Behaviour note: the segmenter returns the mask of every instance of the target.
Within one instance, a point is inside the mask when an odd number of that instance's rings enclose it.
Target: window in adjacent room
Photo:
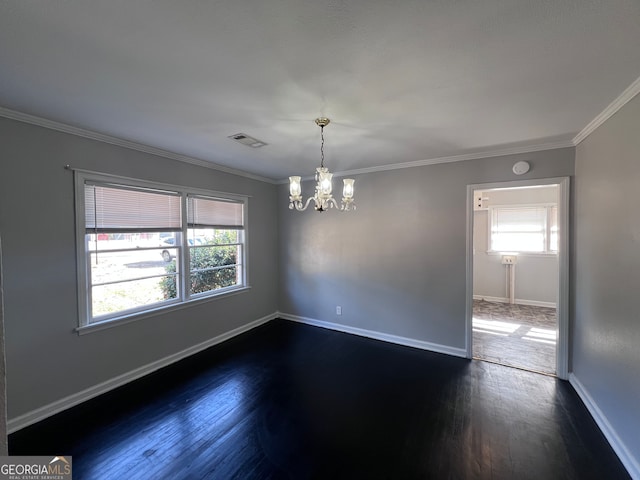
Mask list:
[[[246,197],[235,196],[76,172],[76,194],[80,327],[115,320],[178,304],[242,289],[246,286],[246,252],[245,231]]]
[[[531,206],[498,206],[490,207],[490,237],[489,241],[490,251],[497,252],[535,253],[557,254],[558,249],[558,238],[557,205],[533,205]]]

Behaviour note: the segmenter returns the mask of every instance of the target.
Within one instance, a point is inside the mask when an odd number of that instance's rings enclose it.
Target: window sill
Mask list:
[[[514,255],[521,257],[528,257],[526,256],[535,257],[557,257],[559,252],[524,252],[502,251],[486,251],[486,254],[491,256]]]
[[[240,294],[250,290],[251,286],[243,286],[222,292],[218,294],[189,300],[184,302],[156,308],[142,312],[135,313],[88,324],[74,329],[78,335],[83,335],[115,327],[147,318],[188,308],[197,305]]]

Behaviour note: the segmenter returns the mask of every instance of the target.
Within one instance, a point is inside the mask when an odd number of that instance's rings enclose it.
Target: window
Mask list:
[[[240,284],[242,279],[243,225],[243,204],[236,202],[198,196],[187,196],[188,230],[188,246],[190,263],[189,280],[191,295],[209,292],[216,289],[234,286]]]
[[[245,230],[246,197],[232,196],[85,173],[76,172],[76,203],[80,321],[80,327],[118,319],[194,300],[241,289],[246,286],[246,253]]]
[[[557,205],[533,205],[531,206],[496,206],[490,208],[490,251],[499,252],[545,253],[555,254],[558,250],[558,238]]]

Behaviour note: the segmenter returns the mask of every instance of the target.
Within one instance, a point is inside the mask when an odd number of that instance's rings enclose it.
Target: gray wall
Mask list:
[[[359,175],[356,184],[357,211],[350,213],[291,212],[287,207],[287,187],[267,184],[6,119],[0,118],[0,229],[3,239],[4,295],[9,419],[13,418],[177,352],[278,310],[283,312],[464,349],[465,327],[466,184],[565,176],[574,174],[574,149],[564,149]],[[77,325],[73,198],[73,176],[61,167],[66,165],[161,182],[251,195],[249,223],[250,291],[79,337],[72,331]],[[640,462],[640,417],[636,406],[640,403],[640,323],[636,298],[640,285],[640,213],[634,198],[640,184],[640,99],[635,98],[576,148],[573,260],[572,370],[636,460]],[[523,177],[515,177],[510,168],[518,160],[529,160],[533,169]],[[304,183],[305,196],[313,190],[311,182]],[[343,306],[343,316],[335,316],[335,305]]]
[[[2,248],[1,237],[0,240],[0,455],[8,455],[6,404],[6,384],[5,351],[4,324],[3,280],[2,273]]]
[[[288,187],[282,184],[279,193],[280,215],[280,310],[286,313],[458,348],[465,348],[466,187],[471,184],[522,179],[570,176],[574,171],[574,148],[567,148],[533,153],[419,167],[361,175],[356,178],[357,211],[349,213],[305,211],[297,212],[287,209]],[[513,174],[511,168],[518,160],[528,160],[532,165],[531,172],[519,177]],[[312,182],[305,182],[302,192],[305,196],[313,192]],[[343,306],[343,316],[336,316],[335,305]]]
[[[0,227],[3,237],[5,323],[7,368],[8,415],[10,419],[200,343],[276,311],[277,239],[276,186],[269,184],[6,119],[0,118]],[[76,287],[73,186],[72,174],[62,168],[66,163],[81,168],[148,180],[249,195],[249,277],[252,288],[246,292],[81,336],[72,331],[78,326]]]
[[[575,251],[573,341],[573,372],[607,419],[620,439],[635,458],[637,473],[640,474],[640,312],[638,301],[640,290],[640,208],[637,200],[640,189],[640,95],[636,97],[602,125],[577,147],[576,156]]]
[[[555,305],[557,301],[558,285],[558,256],[520,253],[517,258],[517,263],[515,267],[515,293],[516,303],[541,302]],[[506,291],[506,285],[505,266],[501,264],[501,255],[494,253],[487,253],[488,249],[489,210],[484,210],[474,211],[474,295],[485,297],[497,297],[503,299],[508,298]],[[558,203],[558,186],[544,187],[525,189],[491,190],[484,193],[486,207],[500,205],[510,205],[544,203]]]

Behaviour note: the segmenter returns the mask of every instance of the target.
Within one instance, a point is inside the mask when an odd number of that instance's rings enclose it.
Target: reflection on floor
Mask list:
[[[73,478],[93,480],[184,480],[341,479],[530,480],[631,480],[628,474],[571,385],[558,379],[481,361],[473,361],[283,320],[275,320],[16,432],[8,437],[10,455],[51,455],[59,451],[73,457]]]
[[[473,354],[476,358],[544,373],[555,374],[556,370],[556,310],[552,308],[492,302],[481,300],[473,300]]]

